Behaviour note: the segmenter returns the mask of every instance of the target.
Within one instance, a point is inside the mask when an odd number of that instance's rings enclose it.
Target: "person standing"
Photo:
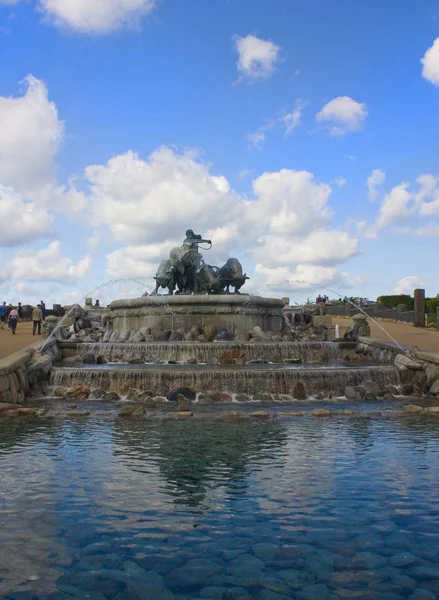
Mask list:
[[[38,328],[38,335],[42,334],[41,333],[41,325],[43,318],[43,314],[40,303],[33,311],[32,314],[32,323],[33,321],[32,335],[35,335]]]
[[[43,300],[40,301],[40,306],[42,313],[42,319],[44,319],[46,314],[46,308],[45,304]]]
[[[18,321],[19,319],[19,315],[18,311],[14,308],[13,307],[9,314],[9,327],[13,334],[15,335]]]
[[[3,301],[3,305],[0,306],[0,325],[1,329],[4,329],[4,326],[7,319],[8,313],[8,308],[5,301],[4,303]]]
[[[22,321],[23,317],[23,310],[21,302],[19,302],[18,305],[17,310],[19,317],[20,321]]]

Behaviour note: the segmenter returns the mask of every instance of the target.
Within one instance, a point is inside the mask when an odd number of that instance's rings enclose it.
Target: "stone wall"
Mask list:
[[[32,395],[33,391],[40,385],[49,379],[50,372],[53,361],[61,359],[61,354],[57,344],[57,340],[54,338],[47,342],[38,342],[20,351],[0,360],[0,403],[24,404],[25,398]]]
[[[417,349],[403,349],[399,348],[393,344],[372,338],[360,337],[357,346],[357,353],[362,354],[378,361],[391,362],[398,368],[401,380],[404,384],[413,386],[413,393],[419,396],[427,394],[434,396],[439,396],[439,353],[424,352]]]
[[[369,316],[375,319],[383,319],[393,321],[402,322],[410,324],[414,324],[414,311],[407,311],[405,305],[400,305],[394,309],[389,309],[379,304],[375,304],[368,306],[362,306],[361,309]],[[335,316],[350,317],[359,312],[358,309],[349,304],[335,303],[337,304],[328,304],[326,307],[326,311],[328,315]],[[307,306],[285,307],[284,311],[286,314],[291,313],[300,312],[305,309],[315,308],[313,304]]]

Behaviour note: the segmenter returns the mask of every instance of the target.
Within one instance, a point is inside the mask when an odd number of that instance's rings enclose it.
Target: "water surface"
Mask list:
[[[306,416],[295,420],[259,422],[196,422],[54,421],[0,422],[0,597],[18,600],[80,598],[99,600],[219,598],[333,600],[347,598],[398,600],[414,594],[425,599],[439,597],[439,419],[407,416],[389,418],[341,417],[318,419]]]

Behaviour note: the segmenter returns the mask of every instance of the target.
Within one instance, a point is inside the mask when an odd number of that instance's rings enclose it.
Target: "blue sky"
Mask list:
[[[438,149],[439,110],[439,7],[435,1],[394,0],[361,2],[318,0],[311,2],[251,0],[76,0],[0,0],[0,295],[9,302],[72,302],[107,280],[135,278],[151,289],[156,266],[183,238],[188,226],[214,240],[207,261],[221,265],[230,255],[239,257],[250,277],[248,291],[302,300],[328,287],[340,294],[371,296],[425,286],[429,295],[439,293],[437,260],[439,225]],[[95,294],[105,303],[118,296],[136,296],[143,287],[131,281],[108,286]]]

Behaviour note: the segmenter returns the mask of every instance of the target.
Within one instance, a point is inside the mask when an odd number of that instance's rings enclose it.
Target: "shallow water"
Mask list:
[[[439,596],[439,419],[404,416],[391,418],[349,418],[278,420],[259,422],[198,422],[52,421],[0,422],[0,597],[19,600],[74,597],[98,600],[205,598],[278,600],[288,598],[303,600],[348,598],[396,600],[413,596],[427,599]]]

